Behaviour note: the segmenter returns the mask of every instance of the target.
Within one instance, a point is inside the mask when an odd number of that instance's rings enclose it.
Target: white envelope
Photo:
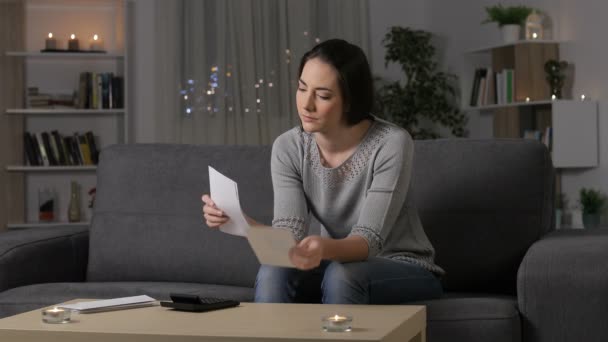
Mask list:
[[[289,258],[289,251],[295,244],[295,240],[292,234],[289,230],[269,227],[267,226],[251,226],[247,234],[247,238],[255,253],[260,263],[262,264],[286,267],[294,267]]]

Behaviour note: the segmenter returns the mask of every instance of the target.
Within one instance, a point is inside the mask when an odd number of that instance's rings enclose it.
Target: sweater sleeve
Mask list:
[[[359,214],[357,222],[353,227],[349,235],[361,236],[367,241],[369,249],[369,257],[377,255],[382,249],[385,241],[390,234],[391,229],[400,228],[393,226],[404,207],[407,196],[412,170],[413,152],[413,140],[406,131],[400,130],[400,133],[390,137],[380,149],[373,161],[373,173],[371,185],[367,191],[362,208]]]
[[[271,171],[274,194],[274,217],[272,223],[272,227],[287,229],[291,230],[294,237],[297,241],[301,241],[308,233],[308,214],[309,210],[303,190],[301,158],[297,158],[301,155],[301,147],[298,143],[295,131],[292,130],[285,133],[277,138],[273,145],[271,159]]]

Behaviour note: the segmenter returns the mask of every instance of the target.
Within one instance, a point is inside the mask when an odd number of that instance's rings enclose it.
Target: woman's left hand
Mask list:
[[[290,249],[289,256],[291,261],[295,267],[301,270],[309,270],[319,266],[322,259],[324,246],[323,239],[319,236],[308,236],[301,241],[295,246]]]

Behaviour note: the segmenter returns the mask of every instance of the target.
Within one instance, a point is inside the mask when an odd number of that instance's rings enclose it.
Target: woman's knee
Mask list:
[[[284,302],[286,299],[288,294],[286,293],[288,290],[287,286],[290,273],[290,269],[279,267],[266,265],[262,265],[258,272],[255,283],[255,302]]]
[[[354,304],[352,303],[364,304],[367,300],[367,280],[364,274],[358,271],[358,262],[352,263],[331,262],[325,271],[322,284],[323,300],[324,303],[333,303]]]

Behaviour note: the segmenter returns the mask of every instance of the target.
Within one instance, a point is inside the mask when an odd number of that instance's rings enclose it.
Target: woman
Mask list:
[[[275,140],[272,151],[271,168],[274,192],[274,212],[273,227],[291,230],[298,243],[290,252],[289,257],[295,268],[286,268],[262,265],[257,276],[255,291],[255,302],[302,302],[344,304],[396,304],[439,297],[442,289],[438,278],[444,271],[434,263],[434,249],[425,234],[415,209],[409,201],[408,192],[414,151],[412,137],[403,129],[370,115],[373,99],[373,86],[370,68],[364,53],[360,48],[343,40],[333,39],[321,43],[303,56],[299,69],[299,83],[296,99],[301,125],[284,133]],[[204,216],[209,227],[216,228],[229,220],[208,196],[203,195]],[[308,235],[311,214],[322,224],[321,235]]]

